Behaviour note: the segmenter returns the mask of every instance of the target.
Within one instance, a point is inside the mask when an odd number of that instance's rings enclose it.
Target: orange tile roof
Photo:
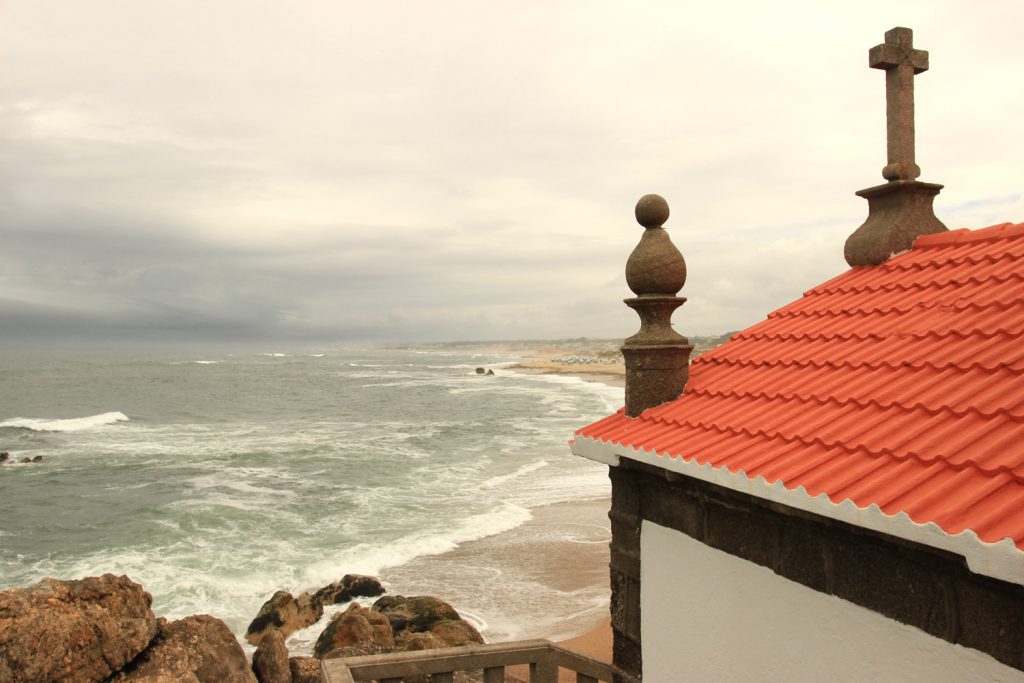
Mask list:
[[[715,480],[738,489],[750,489],[741,477],[819,498],[824,494],[834,507],[848,500],[861,509],[875,506],[887,517],[904,513],[915,525],[936,525],[947,536],[969,532],[984,544],[1012,542],[1016,552],[1024,551],[1024,223],[999,225],[976,231],[958,230],[919,238],[912,249],[879,266],[855,268],[805,293],[802,298],[770,314],[765,321],[733,336],[731,341],[693,360],[684,396],[630,419],[621,411],[578,431],[576,440],[616,447],[616,456],[646,452],[656,465],[676,461],[716,470]]]

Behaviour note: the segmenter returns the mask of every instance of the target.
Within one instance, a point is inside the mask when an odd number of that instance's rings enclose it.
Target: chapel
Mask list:
[[[777,681],[848,680],[1024,681],[1024,223],[951,231],[936,217],[931,203],[943,186],[918,180],[914,134],[914,78],[928,68],[928,53],[915,47],[910,29],[896,27],[869,54],[869,67],[885,70],[888,156],[881,184],[856,193],[868,201],[868,218],[842,246],[850,267],[711,351],[690,360],[691,347],[670,323],[686,278],[685,261],[663,227],[669,217],[668,203],[656,194],[643,197],[635,209],[644,234],[626,265],[627,283],[635,295],[624,302],[641,316],[641,329],[622,346],[626,367],[625,408],[575,432],[571,452],[608,465],[612,484],[610,569],[614,662],[622,681],[739,680]]]

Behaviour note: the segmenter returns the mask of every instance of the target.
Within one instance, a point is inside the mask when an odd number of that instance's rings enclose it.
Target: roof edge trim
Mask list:
[[[743,470],[734,473],[725,468],[714,468],[710,463],[702,465],[693,460],[688,461],[681,457],[660,456],[655,452],[613,444],[578,434],[569,446],[575,455],[613,466],[623,457],[722,486],[728,489],[903,539],[962,555],[973,573],[1024,586],[1024,553],[1009,537],[994,543],[983,541],[970,528],[953,536],[934,523],[917,524],[904,512],[889,516],[875,504],[860,509],[850,498],[838,504],[831,501],[825,493],[812,497],[802,486],[788,490],[780,480],[770,484],[762,475],[750,479]]]

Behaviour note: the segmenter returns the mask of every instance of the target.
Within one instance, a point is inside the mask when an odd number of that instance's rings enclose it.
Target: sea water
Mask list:
[[[69,579],[111,572],[128,575],[153,594],[155,613],[173,619],[197,613],[215,614],[240,635],[272,592],[314,590],[349,573],[386,575],[419,560],[523,526],[539,509],[557,502],[599,498],[609,495],[606,468],[570,455],[566,443],[575,429],[620,407],[623,390],[573,377],[520,374],[504,369],[511,358],[458,351],[363,350],[286,353],[5,353],[0,359],[0,451],[10,451],[14,460],[42,455],[43,463],[0,465],[0,588],[28,585],[46,576]],[[487,612],[473,578],[445,570],[443,562],[423,565],[439,576],[419,576],[418,586],[436,585],[435,594],[457,600],[466,613]],[[501,605],[537,604],[513,593],[542,590],[534,583],[498,582],[490,589],[505,592]],[[557,595],[559,610],[592,609],[593,591]],[[531,614],[502,615],[528,633]],[[476,367],[494,368],[495,376],[479,376]]]

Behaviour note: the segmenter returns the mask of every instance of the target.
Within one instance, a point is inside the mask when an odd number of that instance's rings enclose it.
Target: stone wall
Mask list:
[[[619,466],[609,468],[612,484],[611,609],[614,637],[613,659],[616,666],[640,679],[642,673],[640,595],[640,531],[642,519],[679,531],[717,549],[768,568],[787,579],[862,606],[946,640],[985,652],[1006,665],[1024,671],[1024,587],[970,573],[961,556],[815,515],[623,458]]]

